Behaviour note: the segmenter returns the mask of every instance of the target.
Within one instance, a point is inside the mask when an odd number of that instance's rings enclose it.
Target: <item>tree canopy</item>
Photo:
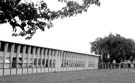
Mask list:
[[[117,63],[118,63],[125,60],[129,60],[132,61],[133,59],[134,57],[135,59],[135,42],[134,40],[123,37],[118,34],[115,35],[111,34],[110,35],[103,38],[100,37],[95,40],[96,41],[91,42],[92,48],[91,46],[91,51],[95,53],[96,54],[97,54],[101,55],[103,63],[104,62],[110,62],[112,63],[114,59]]]
[[[66,6],[61,9],[57,11],[51,10],[48,8],[47,3],[43,0],[39,2],[35,3],[34,2],[30,2],[24,1],[26,2],[20,2],[23,0],[1,0],[0,3],[0,24],[7,23],[8,23],[12,26],[13,30],[13,36],[25,36],[27,40],[28,39],[31,39],[32,37],[36,32],[39,29],[43,31],[45,31],[46,26],[49,30],[51,26],[52,28],[53,26],[52,20],[53,21],[55,19],[61,18],[74,16],[78,14],[81,14],[82,12],[86,12],[90,6],[90,5],[94,4],[100,6],[100,1],[98,0],[83,0],[83,4],[80,4],[75,1],[59,0],[57,1],[59,2],[66,3]],[[18,28],[22,30],[18,32],[17,33]]]

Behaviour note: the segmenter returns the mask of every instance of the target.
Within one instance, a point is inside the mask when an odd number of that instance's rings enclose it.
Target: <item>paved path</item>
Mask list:
[[[132,70],[127,71],[123,70],[91,70],[87,71],[83,71],[69,72],[52,73],[36,74],[26,75],[14,76],[10,76],[0,77],[0,83],[135,83],[135,72],[132,72]]]

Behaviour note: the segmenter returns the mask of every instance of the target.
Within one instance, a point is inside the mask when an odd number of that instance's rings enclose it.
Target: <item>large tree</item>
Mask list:
[[[99,6],[100,6],[100,4],[99,0],[83,0],[83,4],[80,4],[75,1],[59,0],[57,1],[60,2],[66,3],[66,6],[61,9],[57,11],[50,10],[47,6],[47,3],[43,0],[39,2],[36,3],[32,2],[27,2],[27,0],[24,2],[21,1],[23,0],[0,0],[0,24],[7,23],[8,23],[12,26],[13,30],[13,36],[25,36],[27,40],[28,39],[32,38],[32,36],[36,33],[37,29],[42,29],[40,30],[45,31],[45,27],[47,27],[49,29],[51,27],[53,27],[53,25],[52,21],[55,19],[61,18],[74,16],[78,14],[80,14],[84,11],[86,12],[90,6],[90,5],[95,4]],[[18,32],[17,33],[18,28],[22,30]]]
[[[135,44],[134,40],[123,37],[118,34],[115,35],[111,34],[110,35],[103,38],[97,38],[95,41],[91,42],[92,48],[91,46],[91,51],[96,53],[97,54],[101,55],[102,61],[105,62],[111,62],[111,64],[114,60],[118,63],[125,60],[130,60],[132,61],[135,56]]]

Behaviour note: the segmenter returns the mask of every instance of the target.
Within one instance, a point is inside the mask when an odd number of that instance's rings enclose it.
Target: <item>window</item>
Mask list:
[[[56,50],[54,50],[54,55],[52,56],[55,56],[56,52]]]
[[[50,59],[49,67],[52,67],[52,59]]]
[[[42,50],[44,49],[40,49],[40,56],[42,54]]]
[[[38,60],[38,65],[41,66],[41,59]]]
[[[33,49],[35,48],[31,47],[31,52],[29,53],[33,54]]]
[[[49,57],[49,54],[50,50],[48,49],[47,54]]]
[[[11,52],[11,44],[8,45],[8,50],[6,51]]]
[[[5,43],[4,42],[0,42],[0,51],[4,51],[4,45]]]
[[[34,66],[37,66],[37,59],[34,59]]]
[[[44,67],[45,63],[45,59],[42,60],[42,64]]]
[[[17,58],[15,56],[12,60],[12,68],[16,68],[17,66]]]
[[[44,49],[44,56],[46,53],[46,49]]]
[[[53,67],[55,67],[55,58],[53,61]]]
[[[36,55],[38,52],[38,48],[36,48],[35,53]]]
[[[51,57],[53,54],[53,50],[49,50],[51,51],[51,55],[50,53]]]
[[[13,57],[12,62],[12,68],[16,68],[17,66],[18,65],[18,68],[22,68],[22,58],[18,58],[18,59],[15,57]],[[17,64],[17,63],[18,63],[18,64]]]
[[[21,68],[22,68],[22,58],[18,58],[18,67]]]
[[[26,46],[26,53],[28,53],[29,48],[30,47]]]
[[[46,59],[46,67],[48,67],[48,59]]]
[[[15,45],[14,52],[17,53],[17,45]]]
[[[20,51],[20,53],[23,53],[23,46],[21,46]]]

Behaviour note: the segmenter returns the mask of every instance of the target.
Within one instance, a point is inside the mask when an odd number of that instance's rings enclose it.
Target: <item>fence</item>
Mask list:
[[[101,69],[122,69],[131,68],[135,68],[135,63],[99,63],[98,68]]]

